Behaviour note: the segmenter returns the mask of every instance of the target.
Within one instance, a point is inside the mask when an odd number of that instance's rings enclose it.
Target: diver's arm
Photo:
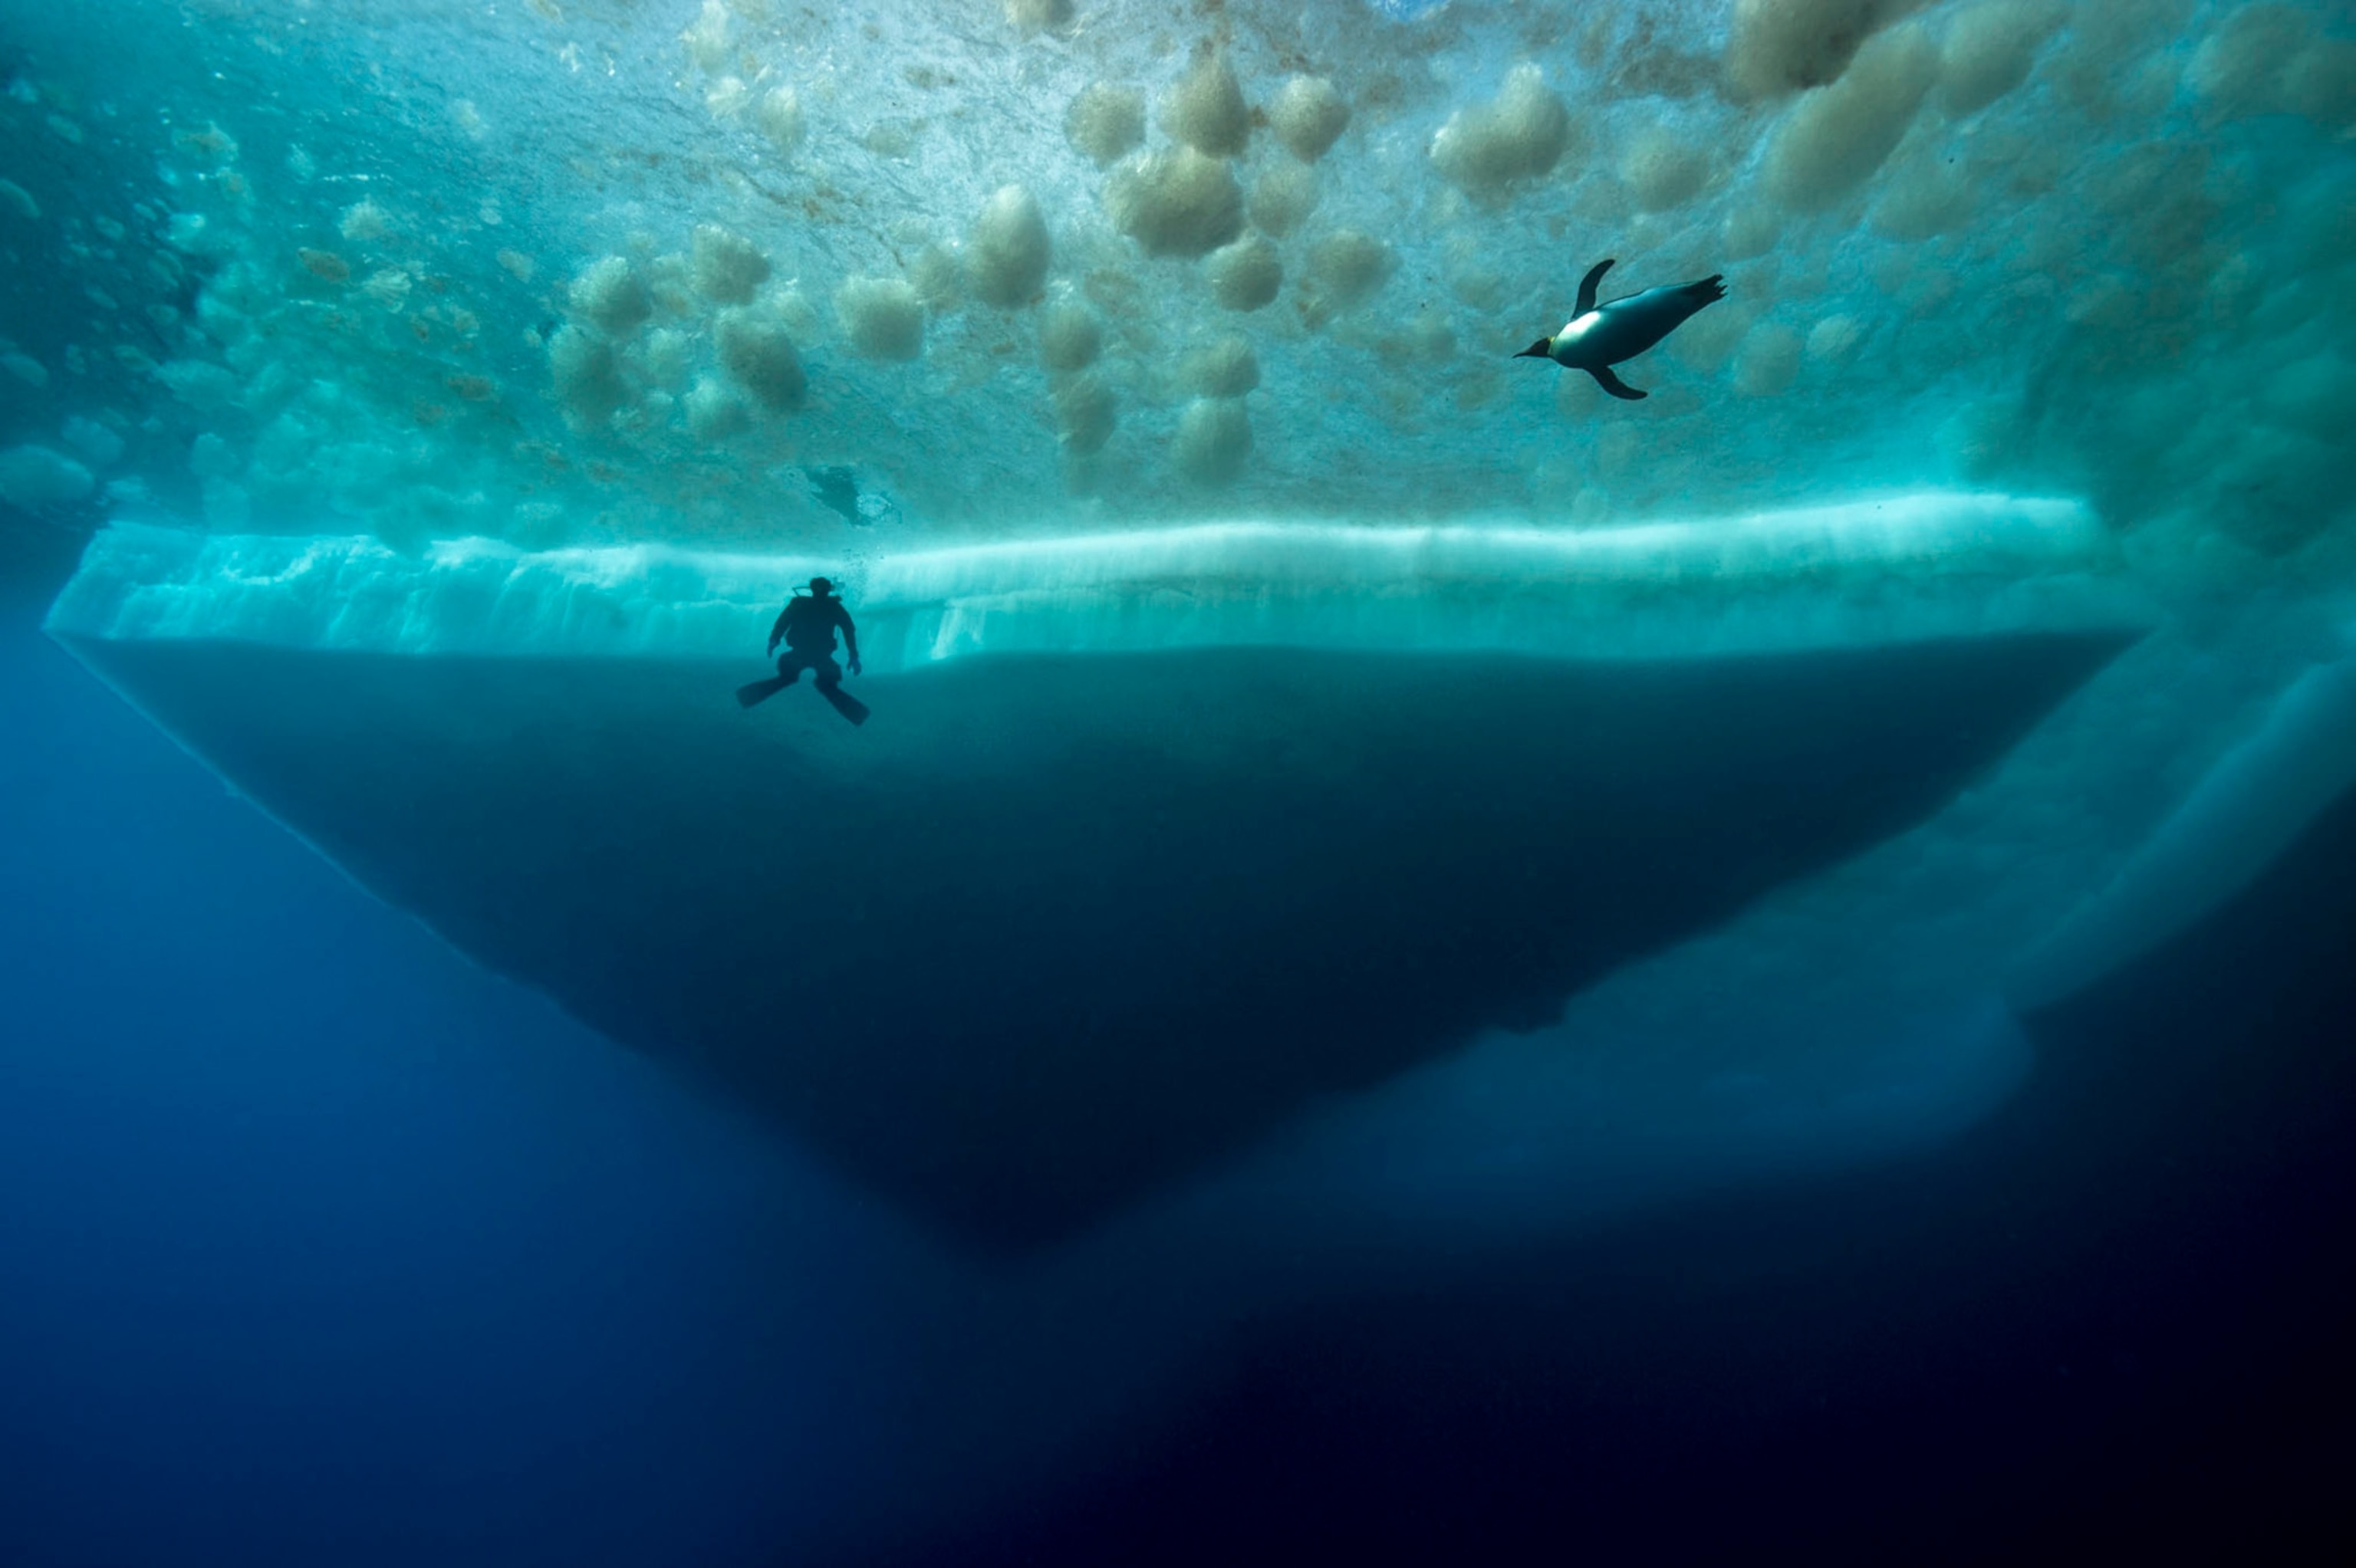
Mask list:
[[[837,615],[840,627],[843,635],[848,656],[848,672],[854,675],[862,673],[855,627],[847,611],[838,607]]]
[[[773,625],[767,643],[767,654],[774,656],[779,644],[784,638],[790,612],[790,600],[787,609],[782,611]]]

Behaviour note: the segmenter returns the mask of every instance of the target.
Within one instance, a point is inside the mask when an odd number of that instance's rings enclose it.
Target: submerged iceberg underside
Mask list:
[[[856,736],[812,700],[748,720],[726,697],[741,668],[699,662],[434,659],[155,643],[92,649],[91,662],[258,801],[381,894],[612,1036],[695,1069],[775,1114],[857,1176],[943,1224],[991,1241],[1050,1237],[1224,1151],[1321,1095],[1360,1087],[1489,1029],[1549,1022],[1566,996],[1612,964],[1723,917],[1753,893],[1862,847],[1925,813],[2095,665],[2113,645],[2081,638],[1617,671],[1514,658],[1237,652],[971,660],[867,683],[862,694],[888,716]]]
[[[1238,1148],[1308,1107],[1460,1049],[1484,1031],[1545,1026],[1593,977],[1926,817],[2120,647],[2130,623],[2096,579],[2060,587],[2096,537],[2066,505],[1921,497],[1846,514],[1737,519],[1694,531],[1718,566],[1655,614],[1714,602],[1730,624],[1782,595],[1786,639],[1713,660],[1600,657],[1654,636],[1630,595],[1679,556],[1674,539],[1589,536],[1579,577],[1537,570],[1553,544],[1497,530],[1438,539],[1335,529],[1280,589],[1264,557],[1226,614],[1210,613],[1198,569],[1187,635],[1154,623],[1138,579],[1177,547],[1060,541],[876,564],[869,634],[881,673],[855,684],[878,717],[854,731],[804,689],[748,714],[730,696],[759,666],[697,647],[692,612],[716,604],[747,645],[766,624],[755,594],[779,563],[453,550],[420,562],[347,541],[213,540],[128,528],[106,536],[51,621],[91,666],[266,809],[479,961],[542,989],[580,1018],[773,1114],[862,1181],[945,1230],[994,1246],[1055,1239]],[[2048,580],[2037,624],[1870,646],[1822,632],[1888,598],[1934,545],[1955,568],[1947,603],[2009,603],[2005,565],[2033,558]],[[1372,645],[1283,645],[1283,626],[1371,602],[1398,613]],[[1518,570],[1481,582],[1447,566],[1519,551]],[[1024,608],[989,592],[1001,580],[1061,587]],[[1573,619],[1548,595],[1622,601],[1611,614]],[[1519,645],[1584,638],[1576,659]]]

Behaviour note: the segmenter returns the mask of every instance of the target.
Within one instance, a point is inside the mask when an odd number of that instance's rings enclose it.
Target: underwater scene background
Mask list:
[[[2356,16],[2344,5],[2168,0],[1633,0],[1613,4],[669,0],[0,0],[0,1563],[938,1563],[1917,1561],[2346,1553],[2356,935]],[[807,690],[764,692],[785,605],[825,577],[857,626]]]

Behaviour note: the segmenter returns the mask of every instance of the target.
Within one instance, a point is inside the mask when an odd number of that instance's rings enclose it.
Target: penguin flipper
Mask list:
[[[1573,319],[1585,315],[1594,309],[1601,281],[1604,274],[1614,263],[1614,259],[1607,259],[1593,266],[1583,278],[1577,292]]]
[[[1630,387],[1622,381],[1609,368],[1589,367],[1589,370],[1604,391],[1616,398],[1627,400],[1642,400],[1649,395],[1645,392]]]

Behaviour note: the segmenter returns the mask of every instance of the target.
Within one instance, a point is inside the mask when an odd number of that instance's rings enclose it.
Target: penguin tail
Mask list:
[[[1727,292],[1722,283],[1722,274],[1713,274],[1707,278],[1686,285],[1683,290],[1695,303],[1695,308],[1723,299]]]

